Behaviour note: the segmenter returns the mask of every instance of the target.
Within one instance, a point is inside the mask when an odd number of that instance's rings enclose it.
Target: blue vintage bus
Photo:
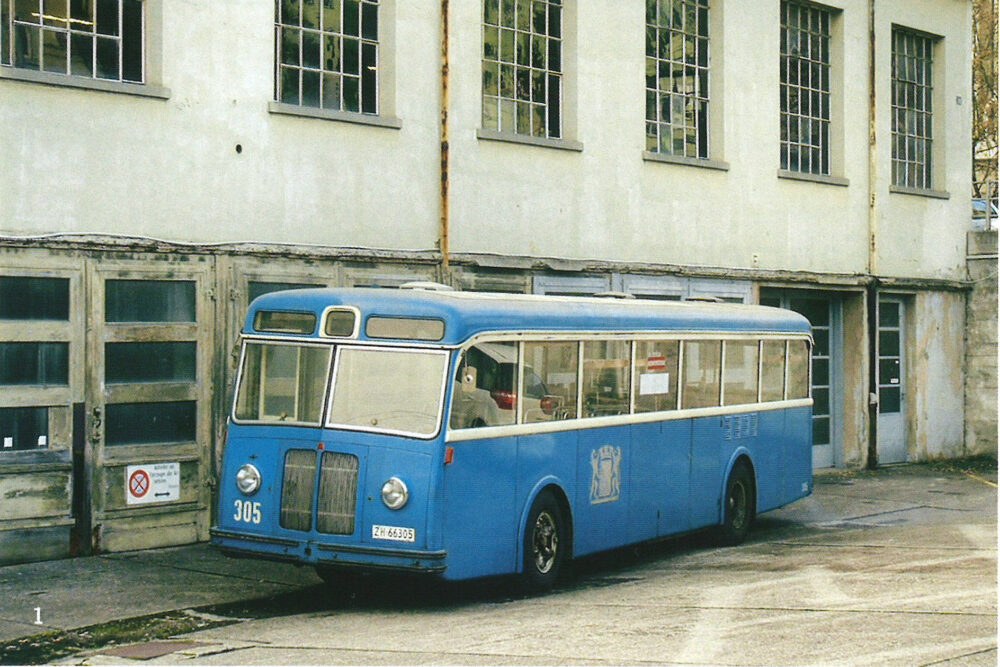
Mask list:
[[[548,590],[568,558],[712,526],[731,544],[743,540],[756,514],[811,494],[810,326],[806,319],[790,311],[760,306],[602,298],[469,293],[422,288],[414,289],[308,289],[266,294],[251,303],[242,333],[242,351],[221,471],[218,523],[212,530],[212,542],[227,553],[314,565],[325,581],[336,583],[361,571],[382,569],[434,573],[451,580],[515,573],[529,590]]]

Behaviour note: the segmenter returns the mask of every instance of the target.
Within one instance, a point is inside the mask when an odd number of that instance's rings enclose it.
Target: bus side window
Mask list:
[[[636,350],[634,390],[635,396],[635,413],[673,410],[677,408],[677,374],[679,351],[679,342],[674,340],[667,341],[636,341]]]
[[[719,406],[720,399],[721,351],[722,343],[718,340],[692,340],[683,342],[683,368],[684,380],[682,390],[682,408],[688,409]]]
[[[785,351],[786,343],[782,340],[765,340],[762,344],[761,394],[760,398],[761,402],[780,401],[784,399]]]
[[[757,340],[751,341],[725,341],[725,365],[723,375],[723,399],[724,405],[735,405],[757,403],[758,379],[758,362],[759,344]]]
[[[516,406],[517,397],[514,391],[514,382],[517,364],[517,343],[493,342],[471,347],[465,353],[457,369],[452,392],[450,427],[456,429],[515,424]]]
[[[629,414],[629,404],[630,344],[628,341],[586,341],[583,346],[583,378],[582,382],[584,417]]]
[[[808,342],[801,340],[793,340],[788,342],[788,399],[808,398],[809,394],[809,366],[810,360]]]
[[[577,410],[577,394],[578,380],[577,375],[578,343],[573,342],[525,343],[524,381],[523,400],[523,422],[530,423],[575,418]]]

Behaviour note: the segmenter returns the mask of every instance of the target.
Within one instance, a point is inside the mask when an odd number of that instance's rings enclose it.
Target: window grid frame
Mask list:
[[[378,116],[380,112],[380,73],[381,64],[380,33],[381,9],[380,0],[275,0],[275,45],[274,102],[303,108]],[[296,62],[285,63],[283,32],[295,31],[297,46]],[[357,73],[346,71],[345,40],[357,41]],[[344,8],[348,2],[357,6],[357,34],[347,34],[345,27],[346,13]],[[306,35],[313,35],[318,49],[315,64],[306,64]],[[306,100],[306,74],[315,75],[317,82],[315,104]],[[294,98],[286,96],[283,77],[286,72],[295,72],[296,92]],[[374,20],[375,38],[366,37],[364,27],[366,6],[375,13]],[[304,5],[311,2],[316,8],[316,27],[305,25]],[[326,45],[329,38],[336,44],[336,65],[327,69]],[[332,76],[337,78],[336,106],[327,103],[325,88],[333,83]],[[336,4],[337,29],[325,25],[328,12],[327,3]],[[352,109],[346,84],[347,79],[356,81],[356,105]],[[298,14],[294,20],[285,21],[285,5],[290,2],[296,6]],[[372,60],[366,58],[366,47],[373,50]],[[374,73],[367,76],[366,70]]]
[[[39,18],[37,23],[16,18],[15,0],[0,0],[0,66],[23,70],[92,80],[141,85],[146,83],[146,59],[147,55],[146,34],[146,1],[136,0],[139,19],[138,34],[134,36],[139,42],[138,77],[126,79],[125,54],[125,0],[116,0],[117,7],[114,33],[99,32],[96,1],[90,8],[90,21],[75,17],[67,1],[65,18],[46,13],[43,0],[37,0],[37,11],[31,15]],[[53,69],[47,65],[45,55],[48,35],[63,36],[65,53],[65,65],[63,69]],[[117,62],[117,76],[104,76],[100,75],[98,46],[101,42],[114,43]],[[28,33],[32,42],[36,41],[37,55],[34,63],[22,63],[18,60],[16,31],[19,27]],[[90,39],[88,63],[89,73],[74,71],[74,38]],[[88,30],[74,28],[72,24],[88,24],[92,27]]]
[[[831,26],[834,16],[834,10],[796,0],[781,0],[780,34],[780,141],[779,156],[781,169],[792,172],[826,176],[831,175]]]
[[[646,67],[646,150],[652,153],[700,159],[708,159],[710,152],[710,99],[711,81],[710,0],[647,0],[645,25],[646,53],[645,59]],[[673,91],[663,87],[663,79],[678,80],[691,79],[690,90]],[[679,7],[680,22],[673,20]],[[669,47],[669,53],[662,48],[665,40]],[[689,39],[692,43],[689,61],[688,46]],[[650,16],[651,7],[657,15]],[[675,46],[679,41],[680,53]],[[667,77],[660,75],[665,69]]]
[[[564,89],[563,52],[565,20],[563,0],[484,0],[481,27],[481,62],[482,110],[481,121],[483,129],[501,133],[547,139],[561,139],[563,135],[563,95]],[[536,6],[544,9],[544,29],[539,33],[536,23]],[[496,31],[495,53],[490,54],[489,31]],[[523,6],[527,6],[527,30],[519,21]],[[519,55],[523,40],[527,41],[527,53],[521,63]],[[527,128],[520,123],[520,109],[526,109]],[[510,88],[506,95],[505,68],[509,68]],[[537,65],[533,54],[541,50],[541,65]],[[519,89],[523,76],[527,82],[523,95]],[[536,77],[540,77],[542,83],[540,92],[536,88]],[[492,85],[487,81],[488,67],[493,77]],[[541,40],[544,49],[536,49],[536,40]],[[513,34],[508,45],[505,33]],[[553,15],[559,16],[554,27]],[[514,53],[506,60],[510,48]],[[558,60],[554,69],[552,60]]]
[[[891,170],[893,186],[920,189],[932,189],[933,109],[933,53],[936,40],[932,37],[914,30],[893,26],[892,33],[891,114],[892,138]]]

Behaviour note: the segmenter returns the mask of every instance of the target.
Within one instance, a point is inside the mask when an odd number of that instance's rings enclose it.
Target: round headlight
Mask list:
[[[397,477],[392,477],[383,484],[381,492],[383,503],[390,509],[397,510],[403,507],[408,501],[408,489],[405,483]]]
[[[261,478],[259,471],[253,464],[245,464],[238,469],[236,476],[236,485],[241,492],[246,495],[251,495],[257,491],[260,486]]]

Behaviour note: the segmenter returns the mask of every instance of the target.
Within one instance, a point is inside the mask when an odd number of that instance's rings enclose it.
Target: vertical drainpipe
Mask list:
[[[868,149],[869,155],[868,184],[868,247],[867,266],[868,280],[866,292],[869,352],[869,382],[868,419],[869,429],[867,467],[874,470],[877,466],[878,372],[878,262],[876,189],[877,185],[876,116],[876,43],[875,0],[869,0],[869,37],[868,41],[869,73],[869,134]]]
[[[441,0],[441,84],[440,137],[440,219],[438,244],[441,255],[441,280],[448,283],[448,278],[450,260],[449,239],[449,136],[448,132],[449,82],[449,0]]]

